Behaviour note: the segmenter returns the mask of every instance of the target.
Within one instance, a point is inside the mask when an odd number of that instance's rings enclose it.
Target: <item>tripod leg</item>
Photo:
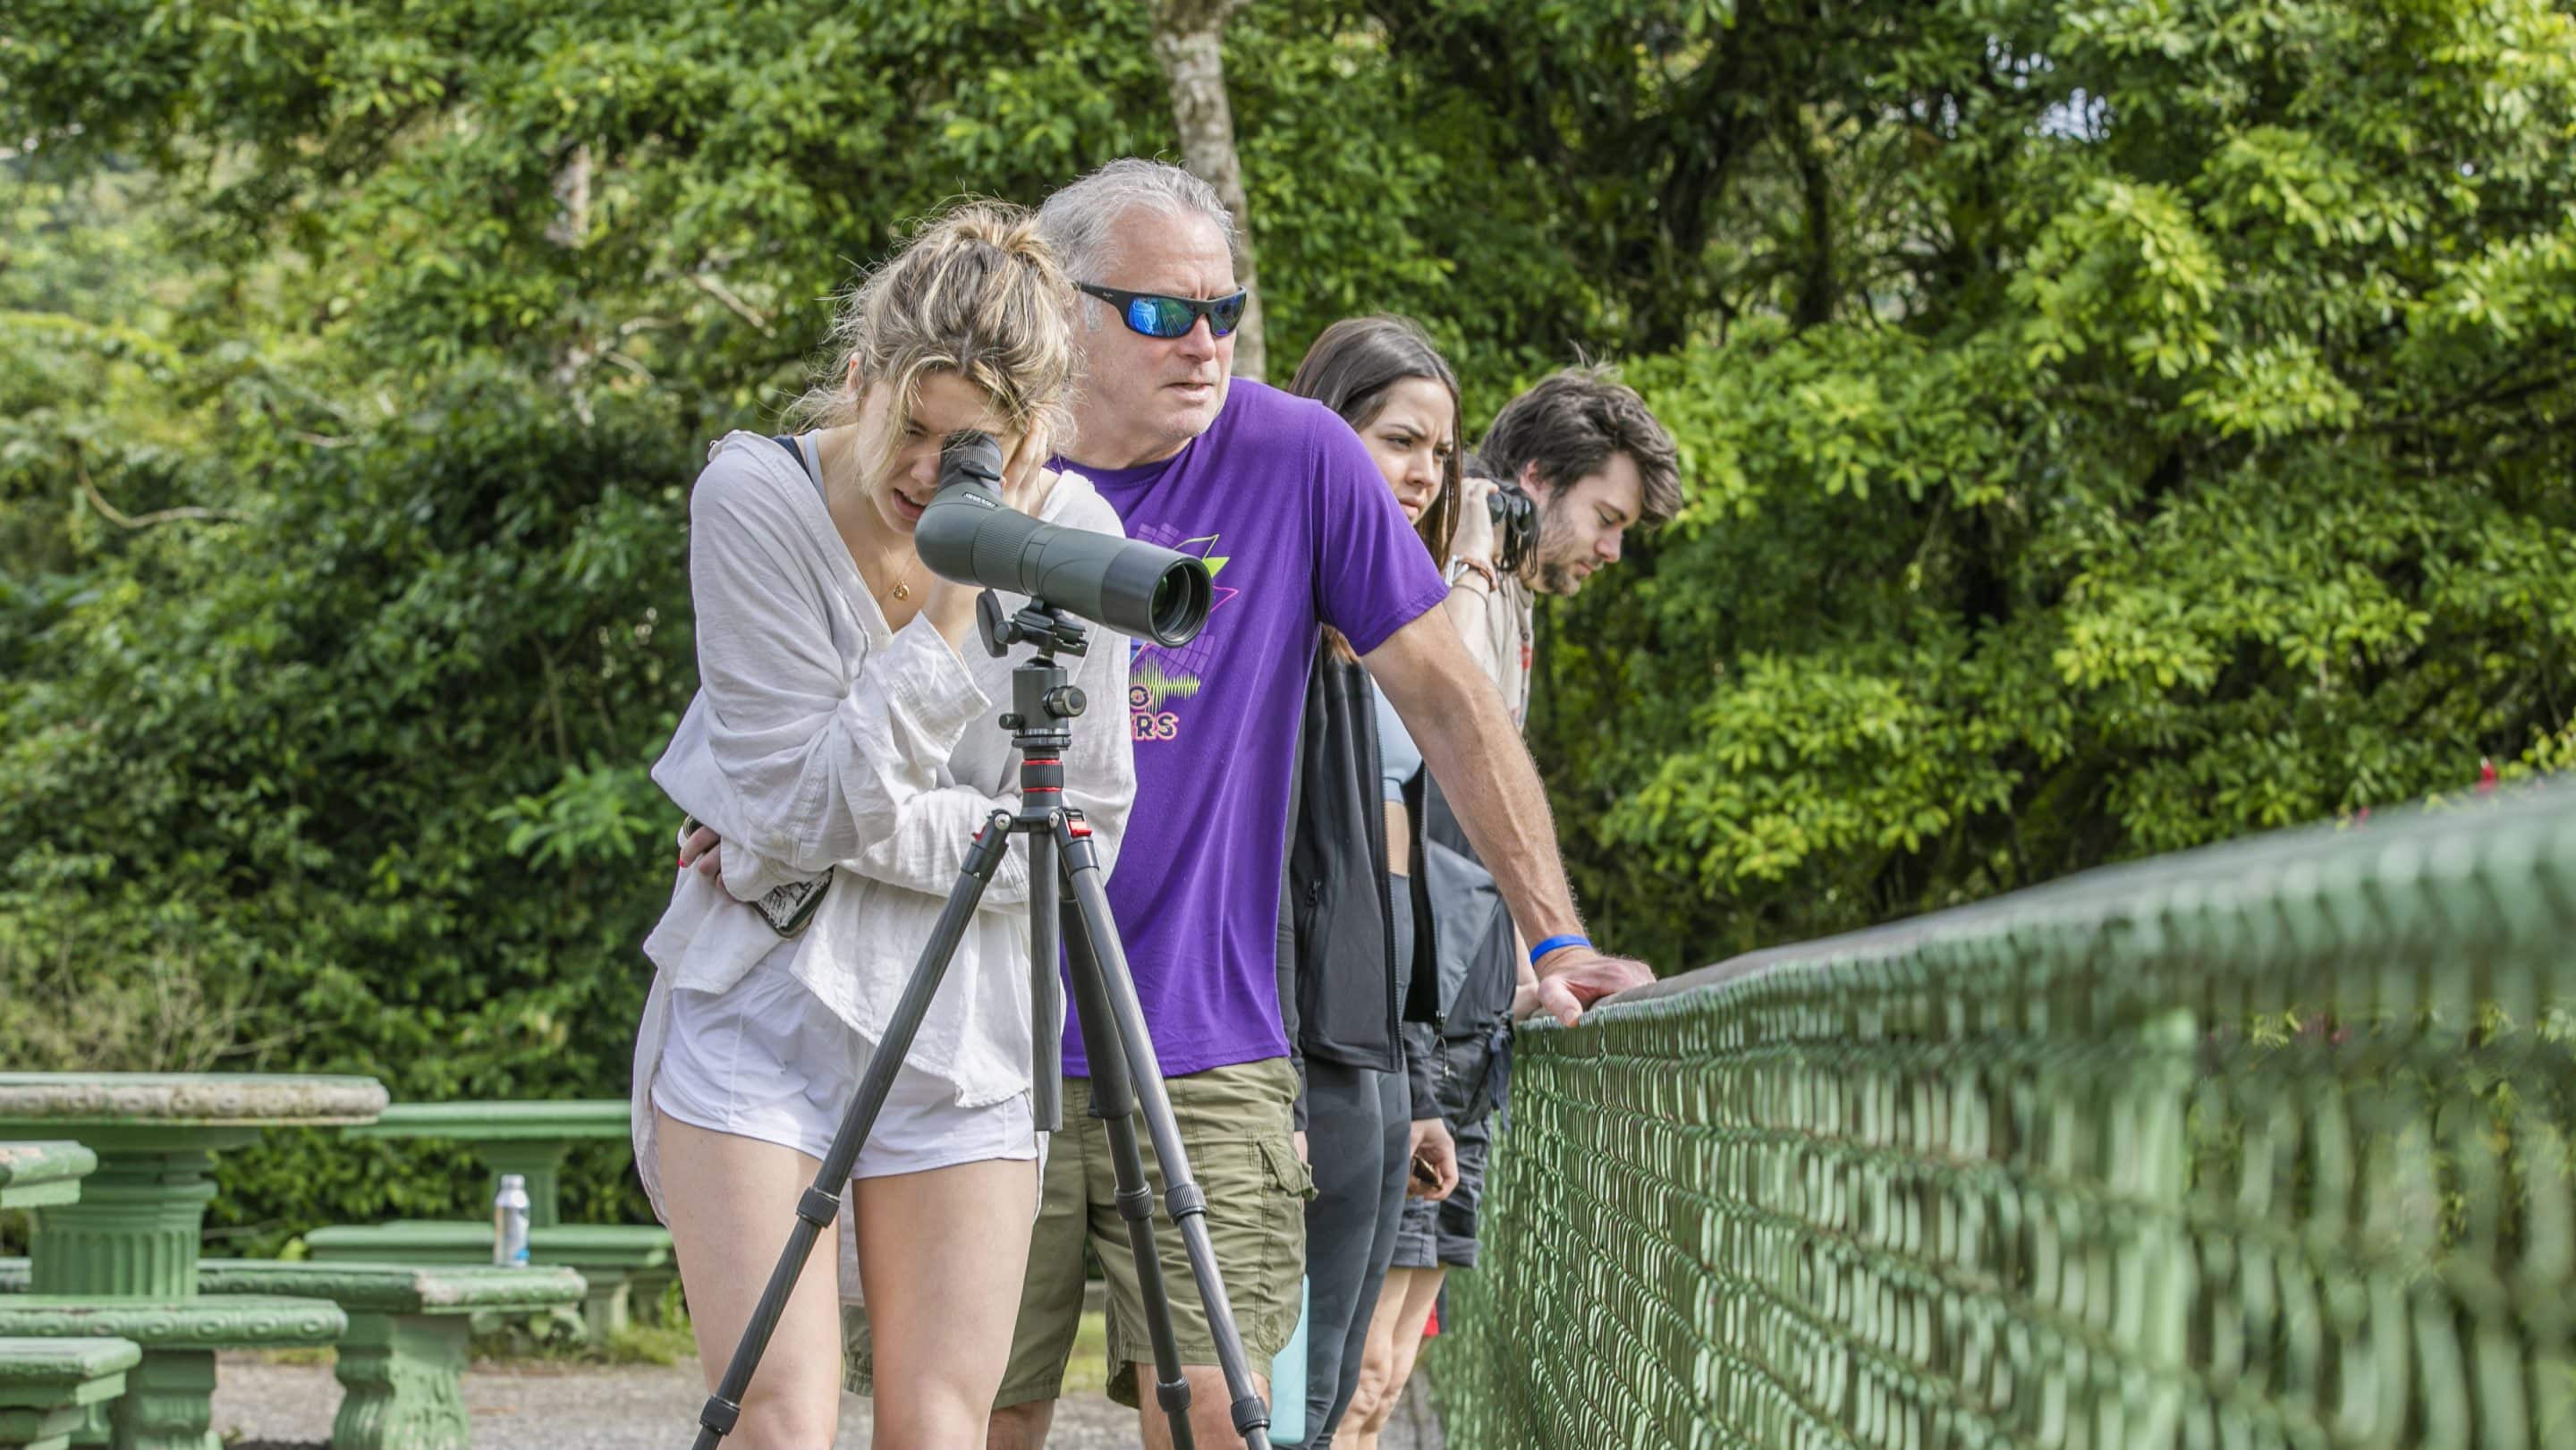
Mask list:
[[[833,1222],[852,1169],[960,941],[1008,845],[1013,817],[997,811],[973,840],[962,869],[812,1183],[800,1198],[790,1236],[718,1385],[701,1410],[695,1450],[713,1450],[739,1419],[741,1402],[819,1234]]]
[[[1125,1063],[1115,1048],[1115,1026],[1087,938],[1072,901],[1064,903],[1064,937],[1076,1010],[1088,1044],[1092,1044],[1091,1114],[1103,1120],[1117,1188],[1116,1207],[1126,1223],[1146,1317],[1156,1372],[1155,1400],[1167,1418],[1176,1450],[1193,1450],[1194,1440],[1189,1421],[1190,1387],[1182,1372],[1153,1223],[1153,1195],[1146,1181],[1134,1123],[1134,1096]]]
[[[1068,892],[1065,940],[1093,1075],[1095,1112],[1100,1111],[1104,1069],[1112,1070],[1140,1107],[1166,1183],[1166,1202],[1199,1288],[1231,1400],[1231,1420],[1248,1450],[1269,1450],[1269,1410],[1253,1383],[1206,1225],[1206,1197],[1191,1172],[1103,888],[1100,870],[1088,834],[1073,835],[1077,822],[1058,830]],[[1176,1365],[1165,1362],[1169,1300],[1162,1294],[1159,1265],[1153,1258],[1148,1202],[1129,1212],[1130,1190],[1143,1191],[1142,1169],[1123,1103],[1110,1128],[1113,1150],[1124,1132],[1125,1154],[1117,1159],[1121,1214],[1129,1219],[1150,1323],[1156,1327],[1157,1371],[1179,1394],[1165,1400],[1167,1385],[1156,1388],[1175,1429],[1175,1445],[1187,1448],[1187,1386]]]
[[[1063,1011],[1058,972],[1060,955],[1059,872],[1057,845],[1051,832],[1032,832],[1027,839],[1030,922],[1031,1044],[1031,1107],[1034,1131],[1051,1134],[1061,1129],[1061,1107]]]

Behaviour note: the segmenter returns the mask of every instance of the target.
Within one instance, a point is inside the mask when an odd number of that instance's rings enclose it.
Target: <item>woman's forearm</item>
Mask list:
[[[1490,587],[1475,573],[1467,573],[1459,579],[1444,602],[1443,608],[1449,620],[1457,629],[1471,659],[1488,679],[1498,679],[1500,674],[1499,643],[1489,625]]]

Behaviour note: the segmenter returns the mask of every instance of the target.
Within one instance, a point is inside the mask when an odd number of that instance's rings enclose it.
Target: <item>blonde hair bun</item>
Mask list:
[[[910,414],[925,375],[952,372],[983,390],[1015,431],[1062,433],[1074,366],[1070,285],[1030,210],[997,201],[972,199],[925,218],[901,250],[866,276],[838,302],[829,370],[790,410],[796,421],[831,427],[856,421],[859,400],[848,380],[892,386],[899,417]]]

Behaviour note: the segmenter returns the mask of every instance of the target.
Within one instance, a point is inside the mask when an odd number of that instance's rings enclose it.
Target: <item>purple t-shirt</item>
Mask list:
[[[1321,623],[1333,624],[1363,655],[1446,597],[1442,578],[1357,435],[1324,405],[1238,378],[1212,428],[1168,461],[1139,468],[1107,471],[1067,459],[1115,507],[1131,537],[1204,558],[1213,576],[1213,607],[1201,634],[1178,649],[1131,642],[1129,702],[1137,772],[1137,798],[1107,887],[1159,1062],[1166,1077],[1286,1054],[1275,962],[1290,789],[1310,663]],[[1067,1002],[1065,1071],[1088,1073],[1078,1023]]]

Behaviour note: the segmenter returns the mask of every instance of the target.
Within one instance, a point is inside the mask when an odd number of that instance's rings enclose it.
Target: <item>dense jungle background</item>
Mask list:
[[[2106,862],[2370,807],[2569,764],[2576,601],[2576,10],[2562,0],[1445,0],[1367,5],[1268,0],[1227,25],[1224,72],[1258,253],[1271,378],[1338,316],[1396,310],[1423,320],[1467,379],[1470,437],[1515,389],[1577,356],[1618,361],[1682,441],[1690,509],[1574,601],[1545,608],[1533,740],[1597,934],[1665,970],[1977,898]],[[0,1055],[9,1067],[363,1071],[404,1099],[622,1095],[675,821],[644,773],[693,688],[684,498],[709,437],[773,421],[814,360],[833,294],[941,200],[973,192],[1025,202],[1112,156],[1179,151],[1145,4],[563,0],[18,0],[0,26]],[[283,1135],[227,1160],[218,1215],[246,1253],[323,1220],[474,1212],[483,1186],[462,1154]],[[640,1213],[618,1174],[572,1172],[574,1218]]]

